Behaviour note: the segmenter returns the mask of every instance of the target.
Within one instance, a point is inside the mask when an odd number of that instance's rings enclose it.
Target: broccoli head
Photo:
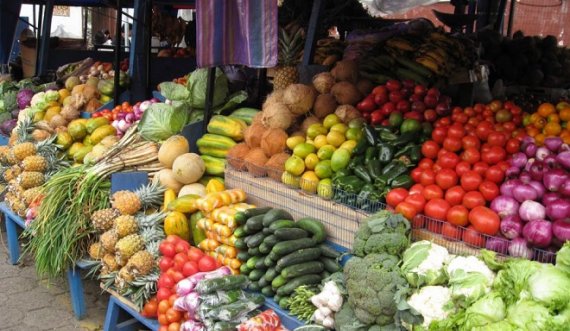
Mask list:
[[[344,303],[340,311],[335,314],[335,330],[340,331],[368,331],[368,326],[357,319],[353,310],[348,303]]]
[[[373,253],[387,253],[398,256],[409,246],[410,223],[401,215],[396,215],[384,210],[379,212],[365,220],[360,226],[355,236],[353,246],[353,254],[360,257]]]

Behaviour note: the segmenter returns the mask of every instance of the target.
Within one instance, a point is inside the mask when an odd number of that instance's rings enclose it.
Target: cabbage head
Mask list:
[[[183,106],[177,107],[163,103],[154,103],[144,112],[143,116],[138,125],[138,130],[143,137],[147,140],[157,142],[168,139],[170,136],[180,133],[187,123],[189,114]]]
[[[450,255],[446,248],[433,243],[429,241],[424,240],[413,243],[403,254],[401,270],[410,285],[414,287],[419,287],[423,285],[435,285],[444,284],[447,279],[445,272],[444,265],[449,261]]]
[[[556,257],[556,267],[567,273],[570,277],[570,241],[567,241],[559,251],[557,252]]]
[[[190,92],[190,104],[192,108],[205,109],[207,90],[208,72],[208,68],[200,68],[191,73],[187,83],[187,87]],[[228,79],[220,68],[216,68],[214,87],[214,94],[212,107],[215,108],[225,103],[227,97],[229,93]]]
[[[446,268],[446,271],[449,277],[449,285],[452,291],[452,298],[462,306],[468,306],[490,292],[495,276],[493,272],[487,267],[485,263],[474,256],[463,257],[463,256],[454,257]]]
[[[465,319],[464,330],[472,330],[478,327],[483,327],[491,325],[504,320],[507,314],[504,302],[500,296],[495,293],[489,293],[471,305],[465,312]],[[503,329],[494,329],[498,331]]]
[[[547,308],[536,302],[531,300],[522,299],[507,309],[507,321],[517,328],[515,330],[526,331],[537,331],[550,330],[554,324],[554,319]]]
[[[560,310],[566,307],[570,301],[570,276],[554,266],[546,263],[543,267],[535,271],[528,279],[528,290],[532,298],[546,307],[553,310]]]

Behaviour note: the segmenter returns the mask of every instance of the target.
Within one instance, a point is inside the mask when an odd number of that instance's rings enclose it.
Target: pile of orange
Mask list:
[[[570,125],[568,124],[570,120],[570,103],[564,102],[559,102],[556,106],[550,103],[544,103],[540,105],[535,113],[525,115],[523,121],[527,134],[535,139],[537,144],[542,145],[544,141],[547,137],[557,136],[561,138],[566,144],[570,144]]]

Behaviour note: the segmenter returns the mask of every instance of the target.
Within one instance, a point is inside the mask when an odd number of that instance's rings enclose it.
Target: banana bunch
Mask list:
[[[450,68],[450,57],[446,51],[442,48],[438,46],[432,45],[423,45],[418,51],[418,55],[415,59],[415,61],[428,69],[437,75],[441,75],[442,76],[449,72]]]
[[[403,52],[415,52],[418,48],[417,44],[410,40],[402,37],[394,37],[387,40],[386,41],[386,46],[394,50],[400,51]]]
[[[344,50],[346,46],[344,42],[340,40],[328,38],[318,40],[316,45],[314,61],[317,63],[325,65],[331,65],[338,61],[342,59]]]

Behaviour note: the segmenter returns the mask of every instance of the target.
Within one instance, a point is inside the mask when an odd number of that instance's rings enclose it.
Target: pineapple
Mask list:
[[[118,210],[113,208],[107,208],[94,212],[91,217],[91,221],[94,228],[99,231],[102,232],[110,230],[113,226],[115,218],[117,218],[120,214]]]
[[[132,281],[134,281],[135,277],[129,270],[126,266],[120,269],[115,280],[115,285],[119,291],[120,293],[125,290]]]
[[[144,276],[150,273],[154,267],[155,261],[154,257],[149,251],[143,250],[134,254],[129,260],[126,266],[127,270],[136,277],[139,276]]]
[[[89,248],[89,256],[93,259],[98,260],[104,258],[104,257],[106,254],[106,253],[102,246],[100,242],[96,242],[92,244],[91,244]]]
[[[274,89],[277,90],[284,89],[288,86],[297,82],[299,78],[299,73],[296,66],[303,46],[303,34],[302,29],[297,28],[295,32],[289,33],[284,29],[280,29],[279,38],[279,65],[276,69],[274,79]]]
[[[115,252],[115,247],[117,243],[118,239],[118,237],[115,231],[114,230],[110,230],[105,232],[100,236],[100,241],[103,247],[106,251],[111,253]]]
[[[47,163],[46,159],[42,156],[38,155],[33,155],[25,158],[22,162],[22,164],[24,171],[30,171],[45,172],[47,168]]]
[[[28,189],[34,187],[40,186],[44,183],[45,179],[45,177],[43,173],[39,172],[33,172],[23,171],[18,177],[18,181],[21,187],[25,189]]]
[[[134,192],[128,191],[119,191],[114,193],[111,200],[112,207],[117,209],[124,215],[133,215],[141,209],[146,209],[154,205],[161,205],[162,200],[165,189],[156,182],[142,187]]]
[[[121,263],[129,259],[136,253],[144,249],[146,244],[150,244],[154,242],[162,240],[164,237],[164,233],[161,228],[155,227],[151,227],[147,228],[144,228],[140,234],[132,234],[125,237],[116,242],[115,248],[117,263]]]
[[[134,216],[128,215],[121,215],[115,219],[114,224],[114,229],[120,239],[128,235],[138,233],[138,225],[137,221]]]
[[[118,270],[120,266],[116,263],[116,259],[114,255],[110,254],[105,254],[102,260],[102,264],[101,275],[105,275]]]
[[[146,214],[144,213],[138,213],[135,217],[137,221],[140,228],[153,227],[161,226],[166,216],[166,214],[161,212],[159,213]]]
[[[39,187],[35,187],[30,189],[25,190],[22,194],[22,196],[26,205],[30,205],[33,201],[41,195],[41,190]]]
[[[37,153],[37,149],[35,145],[33,143],[29,142],[25,142],[17,144],[13,147],[13,151],[14,155],[18,161],[23,161],[26,157],[34,155]]]
[[[0,146],[0,162],[5,163],[6,157],[9,152],[10,152],[10,148],[7,146]]]
[[[8,165],[14,165],[18,163],[18,160],[15,155],[13,150],[10,150],[5,156],[5,160]]]
[[[3,179],[5,182],[9,182],[15,179],[17,175],[15,175],[13,170],[10,168],[9,168],[5,170],[3,174]]]
[[[127,291],[132,302],[140,309],[142,309],[144,305],[157,291],[157,284],[159,276],[159,272],[158,268],[154,268],[148,275],[135,277],[137,278],[129,284],[130,286]]]

